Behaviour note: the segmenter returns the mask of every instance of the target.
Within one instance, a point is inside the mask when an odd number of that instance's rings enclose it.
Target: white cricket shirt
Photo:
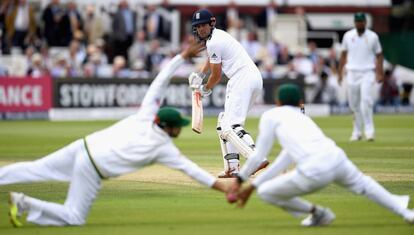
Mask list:
[[[199,182],[210,187],[211,187],[217,179],[183,156],[173,143],[171,137],[160,128],[153,122],[164,97],[171,77],[174,72],[184,61],[180,55],[176,55],[163,69],[153,82],[146,94],[139,112],[124,119],[107,128],[89,135],[85,137],[86,142],[89,153],[100,173],[105,177],[114,177],[131,172],[154,163],[159,163],[167,166],[171,168],[180,170]]]
[[[310,178],[324,172],[331,170],[344,160],[343,155],[339,154],[341,150],[336,145],[332,140],[325,136],[319,127],[307,116],[301,113],[299,108],[285,105],[268,110],[261,116],[259,127],[259,134],[256,141],[256,150],[241,169],[240,176],[246,180],[254,171],[263,159],[268,156],[274,144],[274,140],[278,140],[281,146],[282,150],[279,156],[287,159],[288,162],[296,163],[298,171]],[[272,174],[271,170],[277,166],[273,164],[255,179],[258,181],[263,181],[268,178],[265,174]],[[253,182],[259,184],[263,182]],[[284,163],[277,163],[285,165]]]
[[[215,64],[222,63],[222,70],[226,76],[230,79],[239,73],[252,73],[250,72],[258,73],[259,78],[261,76],[260,72],[246,51],[240,43],[235,39],[231,35],[224,31],[219,29],[214,29],[211,37],[206,43],[207,51],[210,63]]]
[[[381,44],[380,44],[378,36],[376,33],[368,29],[360,36],[355,28],[346,32],[343,38],[342,45],[342,50],[347,51],[347,62],[345,68],[348,70],[359,70],[359,71],[375,69],[376,64],[375,63],[376,55],[382,52]]]

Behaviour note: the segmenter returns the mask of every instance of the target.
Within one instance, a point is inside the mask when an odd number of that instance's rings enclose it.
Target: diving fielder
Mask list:
[[[381,45],[379,41],[378,35],[374,32],[366,28],[366,17],[364,13],[359,12],[354,15],[355,28],[345,33],[342,43],[342,52],[340,58],[338,77],[339,84],[343,78],[343,68],[346,68],[347,95],[350,108],[354,114],[353,123],[353,131],[349,141],[357,141],[362,139],[362,127],[364,127],[365,138],[369,141],[373,141],[375,136],[375,131],[373,119],[373,109],[374,101],[372,95],[375,80],[382,83],[383,77],[383,57]]]
[[[222,71],[229,78],[226,91],[226,98],[224,108],[224,113],[220,113],[218,119],[217,131],[219,136],[224,163],[224,171],[218,175],[223,178],[233,177],[239,172],[239,152],[247,159],[254,149],[254,142],[249,133],[244,130],[244,124],[246,119],[247,113],[262,90],[263,84],[261,74],[256,66],[240,43],[225,31],[215,28],[216,20],[212,13],[206,9],[202,9],[195,12],[192,17],[192,22],[193,32],[198,39],[206,43],[208,58],[200,73],[192,73],[189,78],[191,88],[201,90],[202,96],[207,96],[211,94],[211,90],[216,84],[220,82]],[[211,71],[206,84],[202,85],[202,82],[208,71]],[[264,159],[263,164],[260,168],[264,167],[269,163]]]
[[[410,199],[408,195],[401,196],[392,194],[385,189],[372,178],[363,174],[347,157],[343,150],[336,145],[334,141],[325,136],[319,127],[307,116],[302,114],[299,107],[300,101],[300,92],[298,86],[291,84],[286,84],[279,87],[277,106],[263,114],[260,120],[256,149],[241,169],[237,179],[233,183],[229,191],[234,195],[240,188],[240,184],[248,179],[249,175],[261,164],[262,159],[270,153],[275,139],[280,143],[282,149],[276,160],[260,175],[253,180],[249,185],[238,194],[240,206],[244,206],[254,189],[262,200],[279,207],[296,216],[311,214],[301,222],[301,226],[316,226],[330,224],[335,218],[335,214],[328,208],[312,204],[298,196],[311,193],[323,188],[333,182],[357,194],[363,195],[382,206],[401,216],[409,223],[414,223],[414,211],[407,208]],[[279,175],[292,164],[296,164],[295,168],[287,173]],[[228,200],[232,202],[236,199]]]
[[[64,205],[60,204],[44,201],[19,193],[10,192],[10,211],[11,221],[14,226],[22,226],[20,218],[24,212],[28,212],[27,221],[40,225],[62,226],[69,225],[81,225],[85,223],[89,210],[101,187],[102,180],[126,174],[155,163],[159,163],[174,169],[180,170],[200,183],[221,191],[226,191],[225,185],[182,155],[170,138],[179,136],[182,127],[189,124],[189,120],[182,117],[178,111],[172,108],[160,108],[170,80],[175,70],[187,59],[196,55],[202,47],[201,44],[192,44],[179,55],[175,56],[163,69],[154,80],[144,98],[139,112],[126,118],[107,128],[88,135],[45,157],[32,162],[23,162],[10,165],[0,168],[0,185],[47,181],[52,180],[70,182],[69,190]]]

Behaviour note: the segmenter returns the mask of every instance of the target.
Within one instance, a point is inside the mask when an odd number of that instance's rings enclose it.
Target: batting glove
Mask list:
[[[212,90],[211,89],[207,89],[205,85],[200,85],[199,88],[200,93],[202,97],[206,97],[210,95],[212,92]]]
[[[199,73],[193,72],[188,76],[189,85],[192,90],[199,89],[203,82],[203,80],[206,76],[207,75],[203,73]]]

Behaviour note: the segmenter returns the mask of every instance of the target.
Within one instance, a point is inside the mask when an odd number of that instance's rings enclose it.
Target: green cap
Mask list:
[[[300,88],[296,85],[291,83],[287,83],[280,86],[279,85],[278,91],[278,95],[277,97],[280,102],[284,105],[290,105],[295,106],[299,105],[299,103],[301,99],[301,93]]]
[[[190,120],[186,118],[182,117],[181,113],[176,109],[171,107],[162,107],[164,108],[160,108],[157,114],[155,122],[159,125],[165,127],[180,127],[187,126],[190,122]]]
[[[366,18],[365,13],[361,12],[358,12],[354,14],[354,20],[355,22],[359,22],[366,21]]]

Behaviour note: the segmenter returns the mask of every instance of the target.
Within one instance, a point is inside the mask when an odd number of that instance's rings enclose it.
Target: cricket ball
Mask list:
[[[233,193],[230,193],[226,195],[227,201],[230,203],[235,203],[237,200],[237,195]]]

